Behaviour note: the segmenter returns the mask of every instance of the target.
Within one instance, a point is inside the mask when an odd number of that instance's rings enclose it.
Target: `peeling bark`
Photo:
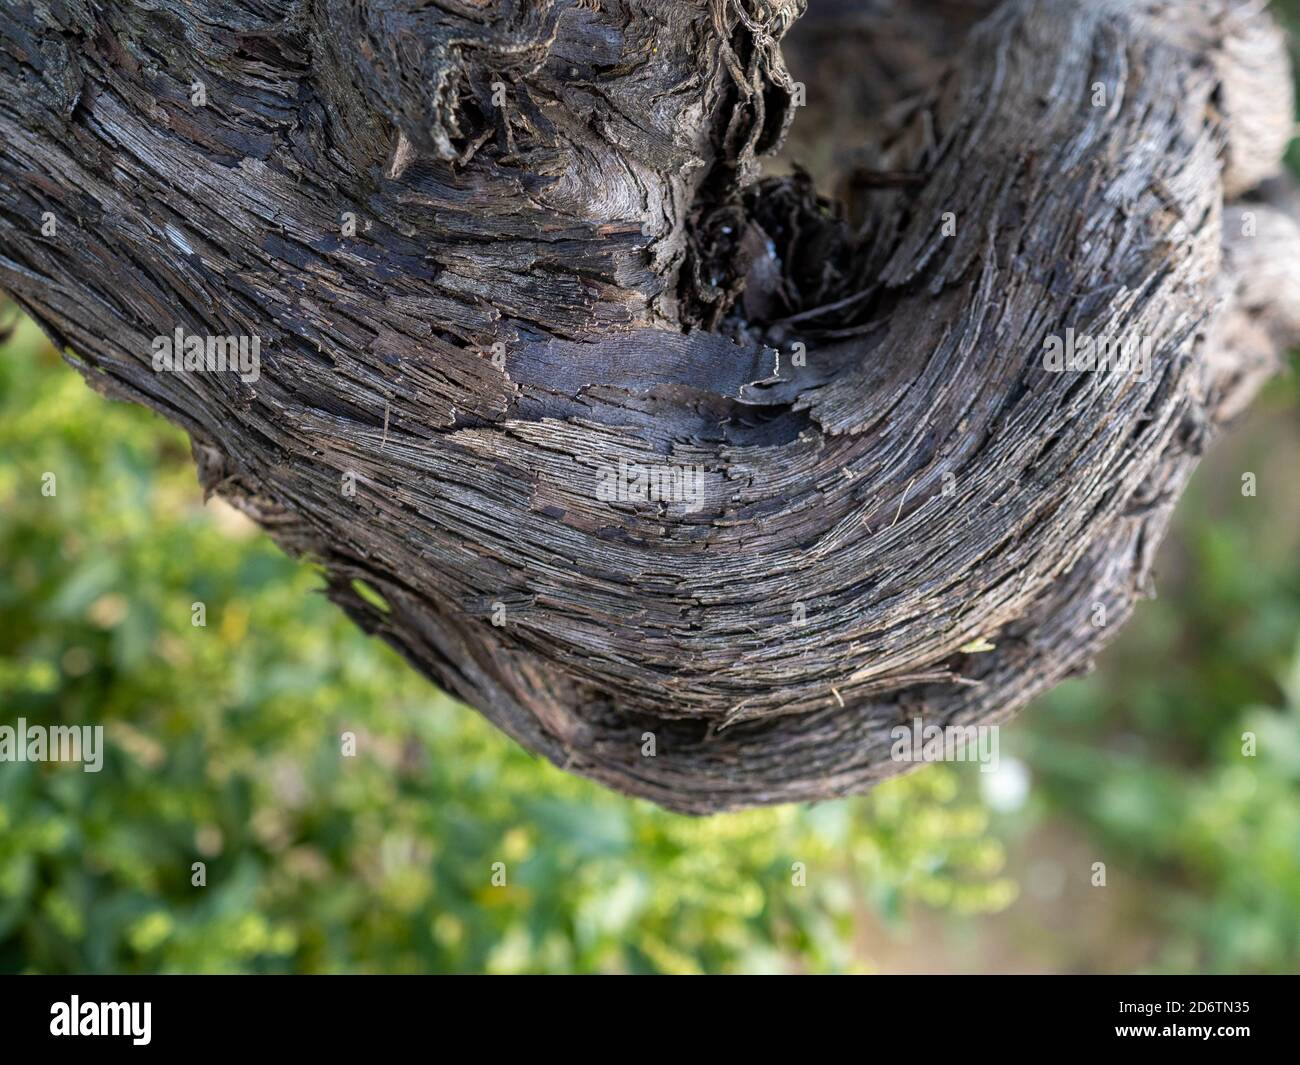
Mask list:
[[[439,684],[557,765],[685,813],[852,794],[908,767],[890,758],[890,729],[918,717],[936,725],[999,723],[1093,658],[1143,593],[1172,508],[1215,429],[1242,410],[1300,331],[1295,210],[1276,176],[1293,123],[1283,37],[1253,1],[1051,0],[814,3],[801,37],[804,0],[238,0],[159,0],[152,4],[18,1],[0,13],[0,280],[98,390],[155,408],[190,433],[202,483],[250,513],[290,552],[320,560],[334,601]],[[151,339],[183,332],[260,337],[261,375],[154,372]],[[1151,374],[1047,373],[1043,341],[1067,334],[1149,339]],[[599,495],[619,462],[700,472],[700,498],[610,502]],[[806,91],[809,106],[793,133],[842,195],[833,204],[801,173],[763,179],[758,160],[780,148]]]

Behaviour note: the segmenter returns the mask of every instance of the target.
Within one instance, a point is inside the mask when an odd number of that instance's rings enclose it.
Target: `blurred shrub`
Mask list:
[[[357,632],[316,590],[322,582],[222,504],[203,506],[183,434],[144,410],[100,399],[24,322],[0,357],[0,721],[105,725],[108,752],[98,775],[74,765],[0,763],[0,970],[69,971],[838,971],[862,967],[853,932],[863,911],[897,918],[909,898],[961,913],[1006,906],[1015,889],[1000,873],[1003,855],[978,804],[958,796],[955,775],[944,767],[886,785],[865,799],[693,821],[617,796],[540,763],[411,672],[389,649]],[[206,862],[207,887],[191,887],[191,863]],[[357,735],[357,757],[341,755],[344,732]],[[55,496],[40,493],[45,472],[57,475]],[[495,862],[505,862],[506,885],[491,886]],[[195,603],[204,603],[206,626],[192,625]]]
[[[1141,885],[1147,898],[1142,918],[1163,934],[1153,968],[1172,971],[1300,972],[1300,482],[1294,476],[1299,397],[1294,374],[1277,384],[1255,412],[1257,435],[1210,459],[1193,484],[1162,562],[1178,571],[1156,601],[1146,603],[1093,677],[1065,684],[1045,698],[1010,736],[1034,768],[1036,798],[1029,820],[1059,817],[1082,829],[1126,881]],[[1240,471],[1258,472],[1259,496],[1241,496]]]

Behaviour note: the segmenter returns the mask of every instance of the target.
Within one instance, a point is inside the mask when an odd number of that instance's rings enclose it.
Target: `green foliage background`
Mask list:
[[[413,674],[388,648],[359,634],[317,591],[322,581],[218,502],[203,505],[183,434],[146,411],[98,398],[26,321],[0,350],[0,723],[104,724],[108,750],[98,775],[71,765],[0,763],[0,972],[757,972],[951,968],[1101,971],[1300,972],[1300,479],[1295,476],[1300,396],[1294,378],[1279,382],[1198,475],[1162,561],[1162,598],[1146,604],[1092,677],[1064,685],[1002,733],[1005,774],[993,779],[968,766],[932,766],[858,799],[695,820],[675,816],[567,776],[530,756]],[[1258,497],[1241,496],[1241,474],[1258,475]],[[207,887],[191,886],[193,862],[207,863]],[[341,735],[356,733],[358,756],[341,756]],[[507,886],[491,886],[492,863],[506,863]],[[1106,862],[1107,887],[1091,886],[1096,861]],[[191,625],[193,602],[206,604],[206,627]],[[1258,755],[1242,756],[1245,731],[1258,736]],[[57,495],[41,495],[43,473],[57,475]],[[1009,786],[1027,769],[1027,795]]]
[[[841,970],[862,966],[851,941],[856,912],[865,906],[896,914],[910,898],[973,913],[1004,906],[1014,893],[986,815],[946,769],[901,781],[859,801],[694,821],[615,796],[537,761],[413,674],[389,649],[357,632],[317,591],[322,581],[309,565],[294,563],[232,512],[202,503],[183,435],[146,411],[98,398],[25,321],[0,360],[0,697],[4,721],[105,725],[108,754],[98,775],[71,765],[0,763],[0,969],[48,971],[590,971]],[[191,887],[192,862],[207,862],[207,887]],[[359,738],[356,758],[340,755],[346,730]],[[492,864],[506,862],[507,886],[491,886]],[[191,625],[194,602],[206,604],[206,627]],[[46,471],[56,473],[56,496],[40,493]],[[794,886],[796,861],[807,868],[807,887]]]

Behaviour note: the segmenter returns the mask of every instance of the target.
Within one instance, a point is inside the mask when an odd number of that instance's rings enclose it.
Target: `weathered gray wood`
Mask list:
[[[833,85],[804,61],[810,130],[842,141],[845,109],[864,111],[871,142],[815,147],[841,175],[849,213],[836,214],[800,176],[760,180],[757,158],[781,145],[801,93],[780,52],[803,0],[389,0],[158,0],[153,4],[17,1],[0,12],[0,284],[35,316],[97,389],[155,408],[190,432],[203,485],[247,510],[289,550],[321,561],[335,602],[440,684],[556,764],[677,810],[697,812],[853,793],[907,767],[889,759],[889,728],[920,715],[933,724],[998,722],[1092,659],[1143,591],[1171,510],[1214,428],[1241,409],[1296,335],[1297,232],[1288,205],[1238,202],[1277,171],[1293,120],[1283,39],[1256,3],[1039,0],[814,6],[806,40],[813,56],[839,49]],[[261,377],[153,372],[151,338],[184,332],[261,337]],[[1067,331],[1152,339],[1151,376],[1045,373],[1043,339]],[[700,505],[602,502],[599,471],[623,462],[703,469]],[[912,47],[911,78],[852,69],[848,49],[892,36]],[[356,592],[356,578],[381,593],[386,610]]]

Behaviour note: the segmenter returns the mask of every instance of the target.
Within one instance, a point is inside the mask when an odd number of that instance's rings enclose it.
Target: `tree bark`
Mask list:
[[[98,390],[152,407],[189,431],[202,483],[252,515],[290,552],[320,561],[332,599],[436,682],[554,764],[678,811],[698,813],[855,793],[909,766],[890,756],[894,726],[996,724],[1091,661],[1143,593],[1173,506],[1214,431],[1242,410],[1300,332],[1299,239],[1279,165],[1293,125],[1285,41],[1258,3],[1046,0],[815,3],[803,24],[803,0],[158,0],[151,4],[17,1],[0,12],[0,281]],[[153,370],[152,340],[184,334],[259,337],[261,376]],[[1044,340],[1074,335],[1148,340],[1150,375],[1046,371]],[[762,179],[759,158],[779,150],[806,96],[792,140],[841,194],[832,204],[801,171]],[[671,499],[603,498],[620,463],[675,473]]]

